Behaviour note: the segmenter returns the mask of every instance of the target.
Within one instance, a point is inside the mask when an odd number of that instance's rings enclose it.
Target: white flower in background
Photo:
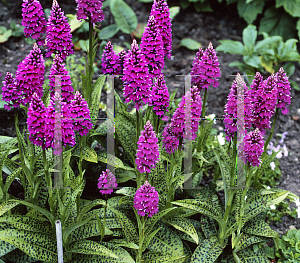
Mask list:
[[[283,152],[284,156],[288,156],[288,151],[286,146],[284,143],[282,150],[283,148]]]
[[[216,120],[213,118],[215,118],[216,115],[215,114],[211,114],[207,116],[207,119],[211,120],[214,119],[214,123],[215,124],[216,124]]]
[[[274,210],[276,209],[276,206],[275,205],[271,205],[270,208]]]
[[[245,201],[247,198],[247,196],[245,196]]]
[[[221,145],[224,145],[225,143],[224,133],[220,133],[217,137],[218,140]]]
[[[289,133],[288,132],[284,132],[282,135],[282,137],[279,141],[280,145],[281,144],[283,143],[285,138],[287,137],[285,136]]]
[[[275,170],[276,165],[274,164],[276,163],[272,162],[270,164],[272,170]]]
[[[294,200],[295,203],[297,207],[298,218],[300,218],[300,199],[298,198]]]
[[[269,186],[267,186],[267,189],[271,189],[271,187]]]

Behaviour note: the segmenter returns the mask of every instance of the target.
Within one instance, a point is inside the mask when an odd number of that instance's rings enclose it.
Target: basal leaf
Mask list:
[[[148,252],[143,254],[142,257],[142,261],[146,263],[154,263],[169,262],[167,263],[184,262],[181,260],[183,260],[188,257],[186,255],[178,256],[163,255],[162,253],[151,251]]]
[[[263,242],[266,240],[257,236],[247,235],[249,234],[242,234],[244,233],[240,234],[243,235],[242,237],[236,246],[235,251],[236,252],[237,252],[246,248],[252,245],[258,243]]]
[[[269,263],[270,261],[266,256],[264,249],[257,249],[259,250],[255,252],[252,248],[250,249],[248,248],[241,251],[237,252],[238,257],[244,261],[246,263]]]
[[[217,232],[215,224],[213,220],[209,217],[202,215],[201,216],[200,222],[201,224],[201,228],[206,238],[211,238],[209,237],[213,235],[217,236]]]
[[[248,25],[243,31],[243,42],[247,49],[249,56],[252,52],[256,41],[257,35],[257,33],[256,26],[252,25]],[[262,3],[261,0],[260,3]]]
[[[98,162],[97,158],[97,154],[96,152],[93,148],[86,146],[84,147],[83,148],[83,153],[82,155],[83,159],[89,162],[99,163]],[[73,154],[73,156],[80,157],[80,148],[78,147],[76,147],[76,149]]]
[[[93,125],[95,125],[96,121],[96,119],[98,116],[100,100],[101,95],[103,86],[107,76],[103,75],[99,77],[93,85],[92,103],[89,108],[90,108],[90,115]]]

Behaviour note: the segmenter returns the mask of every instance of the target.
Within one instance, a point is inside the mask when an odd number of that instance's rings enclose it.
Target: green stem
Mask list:
[[[141,220],[142,226],[142,230],[140,231],[139,246],[137,257],[137,263],[141,263],[142,261],[142,247],[144,240],[144,236],[145,228],[146,218],[144,217],[143,216]]]
[[[105,222],[107,207],[107,194],[105,194],[105,200],[106,202],[104,207],[104,211],[103,224],[103,229],[104,229],[102,234],[101,232],[101,240],[99,241],[102,241],[105,235],[105,228],[106,220]]]
[[[53,213],[53,206],[52,199],[53,201],[52,194],[52,181],[50,176],[49,175],[48,163],[46,157],[46,152],[47,151],[43,150],[42,155],[43,157],[44,169],[47,185],[49,196],[49,202],[50,208],[50,212]]]

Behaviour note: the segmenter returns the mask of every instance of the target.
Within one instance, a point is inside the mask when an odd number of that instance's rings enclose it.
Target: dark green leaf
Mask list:
[[[245,0],[239,0],[237,6],[239,15],[244,18],[247,23],[249,24],[253,23],[256,19],[258,14],[261,14],[263,10],[264,4],[265,6],[265,1],[258,0],[254,0],[249,3],[246,3]]]
[[[247,49],[249,55],[252,54],[253,49],[257,38],[257,33],[256,26],[252,25],[248,25],[243,31],[243,42]]]
[[[300,1],[298,0],[276,0],[276,8],[283,6],[286,12],[290,14],[291,16],[296,17],[300,17]]]
[[[180,41],[180,45],[185,47],[191,50],[198,50],[201,46],[202,45],[198,42],[190,38],[185,38]]]
[[[238,41],[228,40],[220,40],[221,45],[219,45],[216,49],[216,51],[222,51],[226,53],[234,54],[245,55],[247,54],[245,49],[242,43]]]
[[[112,37],[119,31],[119,27],[115,24],[111,24],[113,25],[110,25],[106,27],[102,28],[99,34],[99,38],[102,39],[108,39]]]

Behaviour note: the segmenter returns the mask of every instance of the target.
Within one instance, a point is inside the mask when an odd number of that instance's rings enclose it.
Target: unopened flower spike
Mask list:
[[[284,72],[284,70],[282,67],[278,70],[280,71],[276,73],[276,79],[278,92],[277,97],[277,103],[276,107],[281,109],[282,113],[285,115],[289,112],[288,107],[290,105],[291,101],[290,91],[291,89],[289,79]]]
[[[113,188],[117,187],[116,179],[112,172],[108,169],[105,170],[107,171],[102,171],[102,175],[101,173],[100,176],[98,180],[98,184],[97,185],[100,190],[99,192],[102,194],[110,194],[113,192]]]
[[[164,43],[156,21],[155,20],[154,16],[150,16],[147,26],[144,31],[141,41],[141,50],[142,52],[145,56],[146,61],[149,66],[149,74],[151,78],[153,78],[159,75],[164,67]]]
[[[52,53],[60,54],[63,60],[69,55],[74,53],[72,40],[71,29],[66,17],[61,9],[58,4],[56,0],[53,0],[52,10],[48,21],[46,35],[46,46],[47,48],[46,57],[50,57]]]
[[[71,78],[68,71],[66,69],[62,59],[59,54],[56,54],[52,65],[50,70],[50,74],[49,78],[50,80],[49,84],[51,92],[51,99],[54,95],[56,85],[60,86],[61,88],[62,101],[71,101],[74,97],[74,89],[72,86]],[[58,82],[57,84],[54,82]]]
[[[136,103],[135,107],[138,111],[142,104],[142,100],[146,104],[151,102],[151,82],[149,76],[148,66],[144,56],[139,49],[137,42],[134,39],[131,46],[131,50],[128,51],[125,57],[124,66],[123,72],[124,74],[122,79],[124,83],[124,96],[126,104],[132,100]]]
[[[101,63],[103,75],[104,74],[119,75],[121,72],[121,66],[119,63],[119,57],[115,52],[113,49],[113,46],[110,41],[106,44],[106,45],[103,51],[102,60],[102,65]]]
[[[154,169],[156,164],[159,160],[159,151],[158,140],[154,131],[152,125],[149,120],[148,120],[145,125],[143,131],[142,131],[138,141],[138,147],[136,155],[137,157],[135,162],[140,173],[146,173],[144,172],[150,173],[152,168],[153,169]]]
[[[37,40],[38,45],[43,45],[44,43],[44,39],[42,39],[42,34],[46,32],[46,27],[47,23],[44,16],[45,15],[42,7],[39,1],[37,0],[23,0],[22,9],[22,14],[23,18],[22,22],[22,26],[24,26],[24,36],[27,37],[31,37]]]
[[[155,187],[152,187],[148,181],[146,180],[144,184],[138,189],[134,197],[134,207],[137,211],[139,216],[144,216],[148,215],[148,217],[152,217],[154,214],[158,213],[158,209],[159,199],[158,193],[155,189]]]
[[[76,0],[77,6],[77,19],[80,20],[90,18],[92,23],[102,22],[105,18],[102,8],[103,5],[102,0]]]

